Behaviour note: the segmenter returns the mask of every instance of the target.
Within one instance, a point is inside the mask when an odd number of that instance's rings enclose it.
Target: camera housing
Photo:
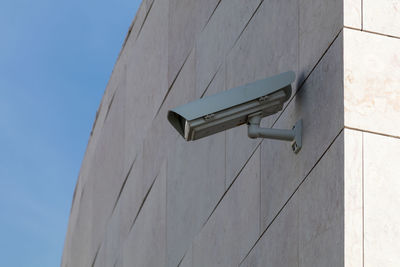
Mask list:
[[[262,118],[276,113],[282,110],[284,103],[290,98],[292,91],[292,84],[295,79],[295,73],[290,71],[265,79],[261,80],[235,88],[191,102],[173,109],[168,112],[168,120],[181,136],[188,141],[192,141],[238,126],[249,122],[249,115],[256,114]]]

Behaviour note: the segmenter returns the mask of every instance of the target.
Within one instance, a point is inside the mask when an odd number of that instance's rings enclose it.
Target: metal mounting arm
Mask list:
[[[261,116],[259,115],[255,115],[253,116],[249,116],[248,125],[248,136],[253,139],[258,138],[264,138],[280,140],[287,141],[292,141],[292,150],[297,154],[301,150],[302,144],[302,120],[297,121],[295,125],[293,126],[292,130],[275,129],[269,128],[260,128]]]

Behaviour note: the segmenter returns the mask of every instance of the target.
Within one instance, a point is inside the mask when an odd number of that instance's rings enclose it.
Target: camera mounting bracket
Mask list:
[[[302,119],[298,120],[291,130],[282,129],[264,128],[260,128],[260,124],[262,117],[260,113],[256,113],[248,116],[248,137],[253,139],[258,138],[277,139],[275,140],[292,141],[292,148],[293,152],[297,154],[301,150],[302,146]]]

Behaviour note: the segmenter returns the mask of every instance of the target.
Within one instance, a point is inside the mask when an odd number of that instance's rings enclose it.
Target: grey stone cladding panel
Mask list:
[[[82,198],[83,189],[82,180],[81,176],[83,167],[81,167],[81,172],[79,175],[77,183],[74,192],[72,204],[69,218],[68,227],[64,243],[64,250],[61,261],[61,267],[67,266],[69,261],[71,261],[71,252],[72,248],[77,245],[72,243],[72,237],[74,236],[77,229],[77,222],[80,218],[78,217]],[[84,161],[88,161],[86,154]]]
[[[131,25],[130,26],[128,33],[125,39],[121,54],[125,52],[124,46],[129,42],[129,44],[134,44],[137,39],[139,35],[143,29],[144,24],[152,8],[155,1],[156,0],[142,0],[141,4]]]
[[[200,230],[225,190],[225,136],[223,132],[209,137],[192,142],[187,142],[183,139],[178,139],[174,149],[170,150],[168,154],[167,205],[168,212],[167,219],[168,266],[175,266],[180,261],[191,242],[195,236]]]
[[[116,262],[124,267],[137,266],[165,266],[166,256],[166,187],[166,162],[161,167],[160,171],[140,211],[140,213],[133,225],[130,231],[126,241],[122,249],[121,262]]]
[[[309,74],[316,65],[335,38],[343,28],[343,0],[299,0],[299,70],[302,76],[302,80],[309,75]]]
[[[69,257],[64,260],[68,266],[78,266],[80,265],[91,266],[94,255],[91,252],[91,241],[93,237],[93,234],[91,230],[92,216],[92,212],[91,207],[92,203],[91,188],[84,188],[79,197],[79,206],[77,206],[77,217],[76,221],[72,222],[70,220],[70,227],[73,229],[68,233],[72,236],[70,238]]]
[[[179,267],[192,267],[193,265],[193,247],[191,244],[187,251],[184,257],[181,262],[180,261]]]
[[[282,142],[264,139],[261,146],[261,200],[262,230],[267,227],[300,183],[304,179],[335,138],[344,127],[343,94],[343,59],[342,55],[343,47],[343,39],[341,34],[316,68],[282,114],[273,128],[291,128],[299,118],[303,120],[303,147],[298,154],[293,153],[289,142]]]
[[[194,51],[192,51],[185,63],[180,74],[175,82],[163,104],[154,119],[143,141],[143,177],[145,190],[148,188],[157,173],[158,167],[167,157],[168,151],[174,150],[177,140],[181,137],[170,124],[167,119],[167,114],[168,110],[191,101],[195,100],[195,62]]]
[[[126,119],[125,126],[126,150],[125,165],[128,166],[133,160],[141,146],[151,124],[168,90],[167,82],[168,52],[168,0],[154,0],[153,6],[149,12],[140,34],[135,43],[126,45],[127,53],[121,56],[126,57],[126,85],[127,89],[126,98]]]
[[[123,59],[120,58],[114,70],[113,78],[109,82],[100,107],[94,128],[99,130],[94,132],[89,144],[90,148],[84,157],[88,157],[87,163],[84,162],[80,174],[80,178],[83,184],[84,190],[91,196],[89,208],[83,212],[91,214],[90,221],[85,222],[92,236],[89,247],[91,251],[86,253],[90,260],[88,261],[93,261],[97,253],[97,257],[104,256],[99,251],[100,246],[102,251],[106,251],[104,247],[99,245],[104,241],[107,225],[129,168],[125,163],[125,117],[126,112],[125,107],[126,86],[125,69],[120,69]],[[102,261],[96,260],[96,264]]]
[[[118,200],[108,221],[105,235],[97,258],[104,257],[104,259],[100,261],[96,260],[96,262],[102,262],[106,266],[113,266],[121,252],[121,249],[141,207],[143,203],[145,195],[142,176],[143,172],[143,162],[141,154],[139,155],[131,166],[129,171],[124,181],[119,193]]]
[[[195,94],[197,99],[207,96],[215,94],[225,90],[226,88],[226,65],[224,60],[216,73],[215,73],[210,82],[205,90],[196,90],[199,88],[196,88]]]
[[[227,57],[226,69],[226,85],[227,89],[232,88],[290,70],[297,72],[298,46],[298,10],[297,1],[293,0],[285,1],[271,0],[263,2],[252,19],[236,44]],[[260,144],[260,140],[254,140],[247,137],[247,126],[245,125],[227,131],[227,180],[226,185],[229,186],[258,144]],[[267,127],[271,127],[273,121],[277,119],[277,114],[268,118],[263,119],[262,126]],[[293,85],[293,93],[296,89],[296,81]]]
[[[290,70],[297,72],[298,59],[298,9],[297,0],[289,0],[285,2],[277,0],[263,1],[251,20],[234,46],[227,56],[227,89],[232,88]]]
[[[235,182],[226,194],[194,241],[193,246],[193,266],[237,266],[245,256],[257,239],[259,235],[260,197],[260,152],[259,149],[249,161]]]
[[[298,266],[298,210],[296,198],[294,197],[282,211],[274,222],[266,232],[262,236],[248,255],[239,266],[243,267],[262,267],[266,266],[283,267],[291,267]]]
[[[168,43],[168,87],[172,84],[176,76],[183,65],[185,60],[194,46],[197,36],[202,30],[210,18],[218,4],[222,0],[169,0],[169,10]]]
[[[90,228],[93,234],[91,249],[91,254],[93,258],[103,240],[107,221],[115,204],[118,194],[124,179],[124,153],[125,149],[124,140],[124,118],[125,114],[124,103],[124,88],[120,87],[114,94],[108,108],[108,115],[106,116],[103,128],[97,144],[94,160],[89,179],[85,187],[90,190],[90,196],[92,199],[91,207],[92,217],[92,224]]]
[[[328,150],[309,175],[305,181],[300,187],[297,193],[299,226],[298,232],[299,240],[299,267],[318,266],[344,266],[344,160],[344,137],[343,130]]]
[[[225,133],[222,132],[215,135],[193,142],[186,142],[180,135],[176,138],[174,143],[169,147],[168,160],[169,165],[167,183],[168,196],[167,201],[168,214],[167,217],[167,246],[168,266],[175,266],[184,254],[195,235],[200,231],[202,226],[225,191]],[[214,94],[220,91],[224,90],[224,73],[223,68],[221,68],[210,85],[205,95]],[[169,124],[168,129],[175,132]],[[182,74],[187,73],[183,69]],[[177,88],[176,89],[181,90],[184,88]]]
[[[344,140],[342,132],[298,189],[279,213],[276,218],[266,230],[240,266],[250,266],[255,267],[260,266],[305,266],[344,266],[344,205],[343,201],[344,189]]]
[[[259,5],[261,1],[259,0],[221,0],[221,2],[208,23],[204,29],[199,35],[196,41],[196,90],[200,92],[205,91],[212,78],[224,61],[226,55],[233,46],[235,42],[251,18],[256,9]]]

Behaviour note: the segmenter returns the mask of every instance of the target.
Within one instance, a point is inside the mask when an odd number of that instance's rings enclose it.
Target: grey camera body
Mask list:
[[[292,84],[295,79],[295,75],[293,71],[288,72],[232,89],[191,102],[173,109],[168,112],[168,120],[183,138],[190,142],[237,126],[248,123],[250,117],[254,115],[261,117],[269,116],[278,112],[283,109],[283,104],[290,98],[292,91]]]

